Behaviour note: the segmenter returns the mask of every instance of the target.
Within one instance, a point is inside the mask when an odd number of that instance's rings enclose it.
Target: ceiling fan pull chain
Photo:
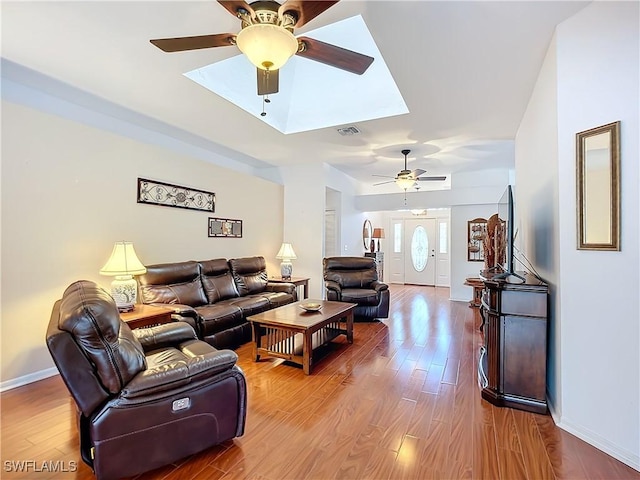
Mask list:
[[[267,95],[263,95],[263,100],[262,104],[263,106],[262,111],[260,115],[263,117],[267,115],[266,111],[265,110],[265,103],[270,103],[270,101],[267,97]]]

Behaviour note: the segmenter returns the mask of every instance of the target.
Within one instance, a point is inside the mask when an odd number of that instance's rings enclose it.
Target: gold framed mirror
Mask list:
[[[576,133],[577,171],[577,249],[582,250],[601,250],[620,251],[620,197],[619,193],[620,177],[620,153],[619,149],[620,121]]]
[[[363,243],[365,251],[369,251],[372,237],[372,233],[373,231],[371,222],[368,219],[364,221],[363,230]]]

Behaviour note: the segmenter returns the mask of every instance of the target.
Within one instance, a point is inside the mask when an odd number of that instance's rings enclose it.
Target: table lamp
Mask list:
[[[372,236],[372,238],[377,239],[377,251],[380,251],[380,239],[385,238],[384,232],[384,228],[374,228]]]
[[[292,246],[290,243],[282,243],[282,244],[275,258],[282,259],[281,266],[281,277],[284,279],[290,279],[292,274],[292,265],[291,260],[297,258]]]
[[[145,266],[141,263],[136,254],[132,243],[123,241],[121,242],[116,242],[110,257],[106,264],[100,269],[100,274],[104,275],[115,276],[115,278],[111,284],[111,294],[115,301],[119,311],[124,312],[133,310],[134,305],[137,299],[137,283],[133,276],[142,274],[146,272]]]

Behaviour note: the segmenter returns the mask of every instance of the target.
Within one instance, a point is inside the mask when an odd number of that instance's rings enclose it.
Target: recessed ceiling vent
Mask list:
[[[359,129],[355,126],[348,126],[350,127],[346,127],[337,129],[338,133],[343,136],[345,136],[356,135],[360,133]]]

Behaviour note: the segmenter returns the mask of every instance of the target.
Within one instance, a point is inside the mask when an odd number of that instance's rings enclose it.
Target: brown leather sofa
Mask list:
[[[357,303],[354,313],[355,318],[388,318],[390,295],[387,284],[379,281],[375,261],[372,257],[344,257],[328,257],[323,259],[323,273],[325,285],[326,299],[330,300]]]
[[[232,350],[218,350],[198,339],[190,325],[180,322],[134,330],[121,320],[111,295],[92,282],[79,280],[68,287],[60,300],[55,303],[46,334],[47,346],[60,373],[77,406],[81,456],[99,479],[104,480],[133,476],[167,464],[243,434],[246,414],[246,385],[244,375],[236,364],[237,356]]]
[[[143,303],[164,305],[173,309],[173,319],[189,322],[197,331],[199,338],[217,348],[234,348],[251,340],[251,331],[247,317],[297,300],[296,286],[290,283],[277,283],[268,281],[265,259],[261,256],[229,259],[222,258],[198,262],[190,261],[146,266],[147,272],[137,278]]]

